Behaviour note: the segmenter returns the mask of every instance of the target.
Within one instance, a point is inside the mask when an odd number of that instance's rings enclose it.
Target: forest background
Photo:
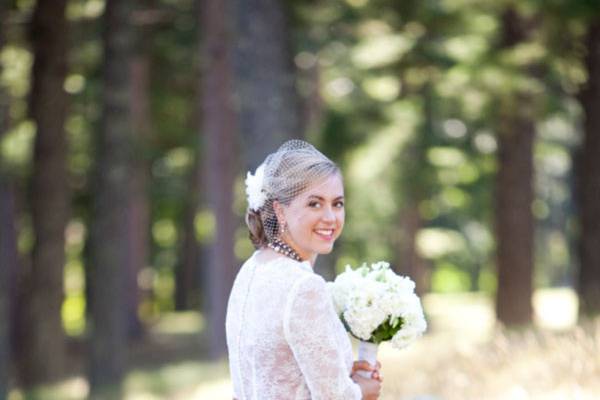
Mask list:
[[[243,222],[245,207],[244,176],[287,139],[303,137],[337,162],[344,173],[347,201],[347,226],[333,253],[318,259],[317,271],[330,281],[345,265],[386,259],[417,282],[431,326],[422,343],[403,353],[384,350],[384,398],[445,399],[590,399],[598,396],[600,330],[596,316],[600,310],[600,3],[596,0],[287,0],[3,0],[0,11],[0,399],[43,398],[228,398],[230,391],[225,358],[224,319],[227,298],[236,271],[253,250]]]

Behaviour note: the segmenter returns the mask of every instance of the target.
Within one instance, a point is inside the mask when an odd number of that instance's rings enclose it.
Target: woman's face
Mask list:
[[[335,241],[340,235],[344,225],[345,216],[344,203],[344,191],[342,179],[339,173],[335,173],[316,183],[292,200],[290,204],[281,206],[280,216],[285,222],[285,231],[281,238],[294,248],[304,260],[314,262],[318,254],[326,254],[331,252]]]

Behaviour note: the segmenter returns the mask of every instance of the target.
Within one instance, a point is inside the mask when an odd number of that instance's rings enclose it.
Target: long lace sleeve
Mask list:
[[[362,395],[359,386],[351,380],[344,358],[342,350],[335,336],[335,323],[339,323],[324,281],[320,276],[312,274],[297,281],[290,291],[284,313],[284,332],[286,339],[303,374],[313,399],[342,400],[361,399]]]

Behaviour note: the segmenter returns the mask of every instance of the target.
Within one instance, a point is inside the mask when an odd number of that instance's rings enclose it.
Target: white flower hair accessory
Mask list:
[[[248,204],[250,209],[257,211],[261,206],[263,206],[267,198],[265,191],[263,190],[264,174],[264,170],[265,168],[264,163],[258,167],[253,175],[248,171],[247,176],[245,182],[246,188],[246,192]]]

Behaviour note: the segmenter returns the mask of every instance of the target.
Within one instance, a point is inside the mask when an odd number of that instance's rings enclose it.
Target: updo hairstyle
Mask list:
[[[262,188],[266,197],[263,205],[256,210],[248,208],[245,219],[249,230],[249,237],[256,249],[262,248],[279,236],[280,226],[273,205],[275,201],[283,205],[289,205],[294,198],[316,183],[340,171],[336,164],[308,143],[300,140],[291,140],[286,142],[275,152],[266,157],[264,164],[264,176]]]

